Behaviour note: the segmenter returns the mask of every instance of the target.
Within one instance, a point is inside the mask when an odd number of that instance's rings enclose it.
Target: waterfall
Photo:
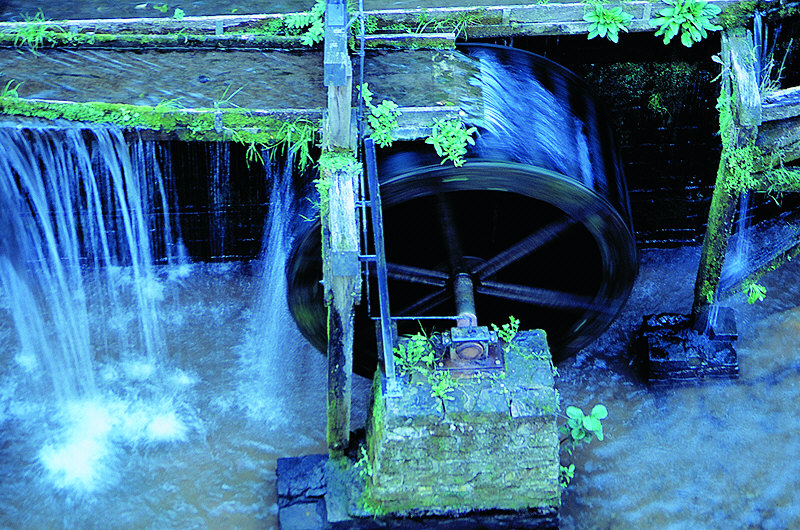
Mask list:
[[[25,129],[0,129],[0,143],[5,147],[0,159],[0,280],[22,346],[16,360],[29,370],[44,370],[59,401],[92,398],[97,392],[94,359],[100,349],[112,355],[137,352],[153,363],[165,356],[165,336],[159,324],[158,305],[162,289],[153,271],[153,229],[156,205],[167,215],[163,181],[151,147],[136,138],[129,147],[121,131],[109,128]],[[172,247],[171,235],[167,228],[159,245]]]

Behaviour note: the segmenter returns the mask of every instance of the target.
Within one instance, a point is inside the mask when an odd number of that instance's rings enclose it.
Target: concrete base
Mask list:
[[[687,315],[665,313],[645,316],[640,332],[639,343],[639,354],[645,377],[652,385],[666,385],[683,382],[696,382],[708,379],[724,379],[737,378],[739,373],[738,359],[733,345],[737,337],[733,311],[727,308],[721,308],[713,326],[707,326],[708,315],[701,316],[694,324]]]

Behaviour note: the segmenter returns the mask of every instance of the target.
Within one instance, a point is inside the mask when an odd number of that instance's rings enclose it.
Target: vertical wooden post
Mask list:
[[[734,215],[741,190],[730,184],[731,173],[729,163],[735,151],[754,141],[761,123],[761,98],[755,68],[755,53],[752,35],[743,28],[732,28],[725,31],[722,41],[722,58],[724,63],[721,86],[723,106],[720,110],[721,116],[730,116],[730,120],[721,119],[723,149],[715,183],[694,291],[694,298],[691,313],[693,318],[698,317],[702,308],[714,301],[718,288],[723,264],[732,228]]]
[[[328,211],[323,213],[323,277],[328,314],[328,343],[327,352],[328,368],[327,391],[327,443],[330,457],[340,457],[349,444],[352,386],[354,304],[360,293],[359,238],[357,229],[355,200],[358,170],[356,165],[345,169],[324,169],[321,176],[328,184]],[[328,110],[323,142],[327,149],[352,150],[354,145],[351,127],[352,67],[347,51],[347,19],[346,6],[344,0],[328,0],[326,12],[324,83],[328,88]]]
[[[354,304],[360,292],[360,270],[358,258],[359,239],[357,229],[355,203],[355,185],[357,173],[346,170],[337,170],[323,176],[330,181],[329,194],[329,208],[327,228],[324,232],[324,279],[328,312],[328,346],[327,439],[330,455],[341,455],[349,443],[352,385]]]

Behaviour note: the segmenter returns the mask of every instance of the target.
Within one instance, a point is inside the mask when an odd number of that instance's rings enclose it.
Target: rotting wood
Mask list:
[[[773,163],[781,162],[788,163],[800,158],[800,116],[778,121],[771,121],[763,123],[759,129],[756,141],[756,146],[767,152],[780,152],[781,156],[773,160]],[[756,165],[755,169],[759,171],[771,169]]]

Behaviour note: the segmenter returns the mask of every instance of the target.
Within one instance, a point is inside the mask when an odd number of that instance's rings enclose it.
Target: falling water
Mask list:
[[[3,390],[18,388],[7,409],[22,423],[31,422],[30,432],[48,429],[32,427],[37,421],[58,424],[53,437],[39,439],[38,463],[54,486],[92,491],[107,479],[114,439],[155,442],[184,439],[188,428],[164,393],[176,395],[193,380],[179,369],[167,370],[166,342],[160,307],[165,289],[154,268],[153,246],[174,252],[163,179],[154,158],[153,146],[134,137],[129,145],[120,130],[109,128],[69,128],[65,129],[0,129],[0,143],[5,148],[0,160],[0,293],[13,323],[19,347],[14,360],[26,376],[14,379]],[[161,205],[165,228],[155,240],[156,205]]]
[[[76,128],[63,131],[0,129],[0,143],[5,147],[0,162],[0,189],[2,236],[0,240],[0,275],[22,348],[16,360],[28,368],[45,370],[57,399],[64,401],[95,396],[97,391],[92,351],[95,347],[110,348],[116,353],[140,351],[151,364],[164,357],[164,335],[158,323],[157,301],[161,290],[153,271],[151,231],[152,205],[164,201],[162,180],[149,181],[148,161],[141,141],[135,141],[131,153],[120,131],[100,128],[89,130]],[[94,335],[92,313],[98,311],[114,330],[104,327]],[[135,319],[123,318],[117,308],[130,302],[137,307]]]

